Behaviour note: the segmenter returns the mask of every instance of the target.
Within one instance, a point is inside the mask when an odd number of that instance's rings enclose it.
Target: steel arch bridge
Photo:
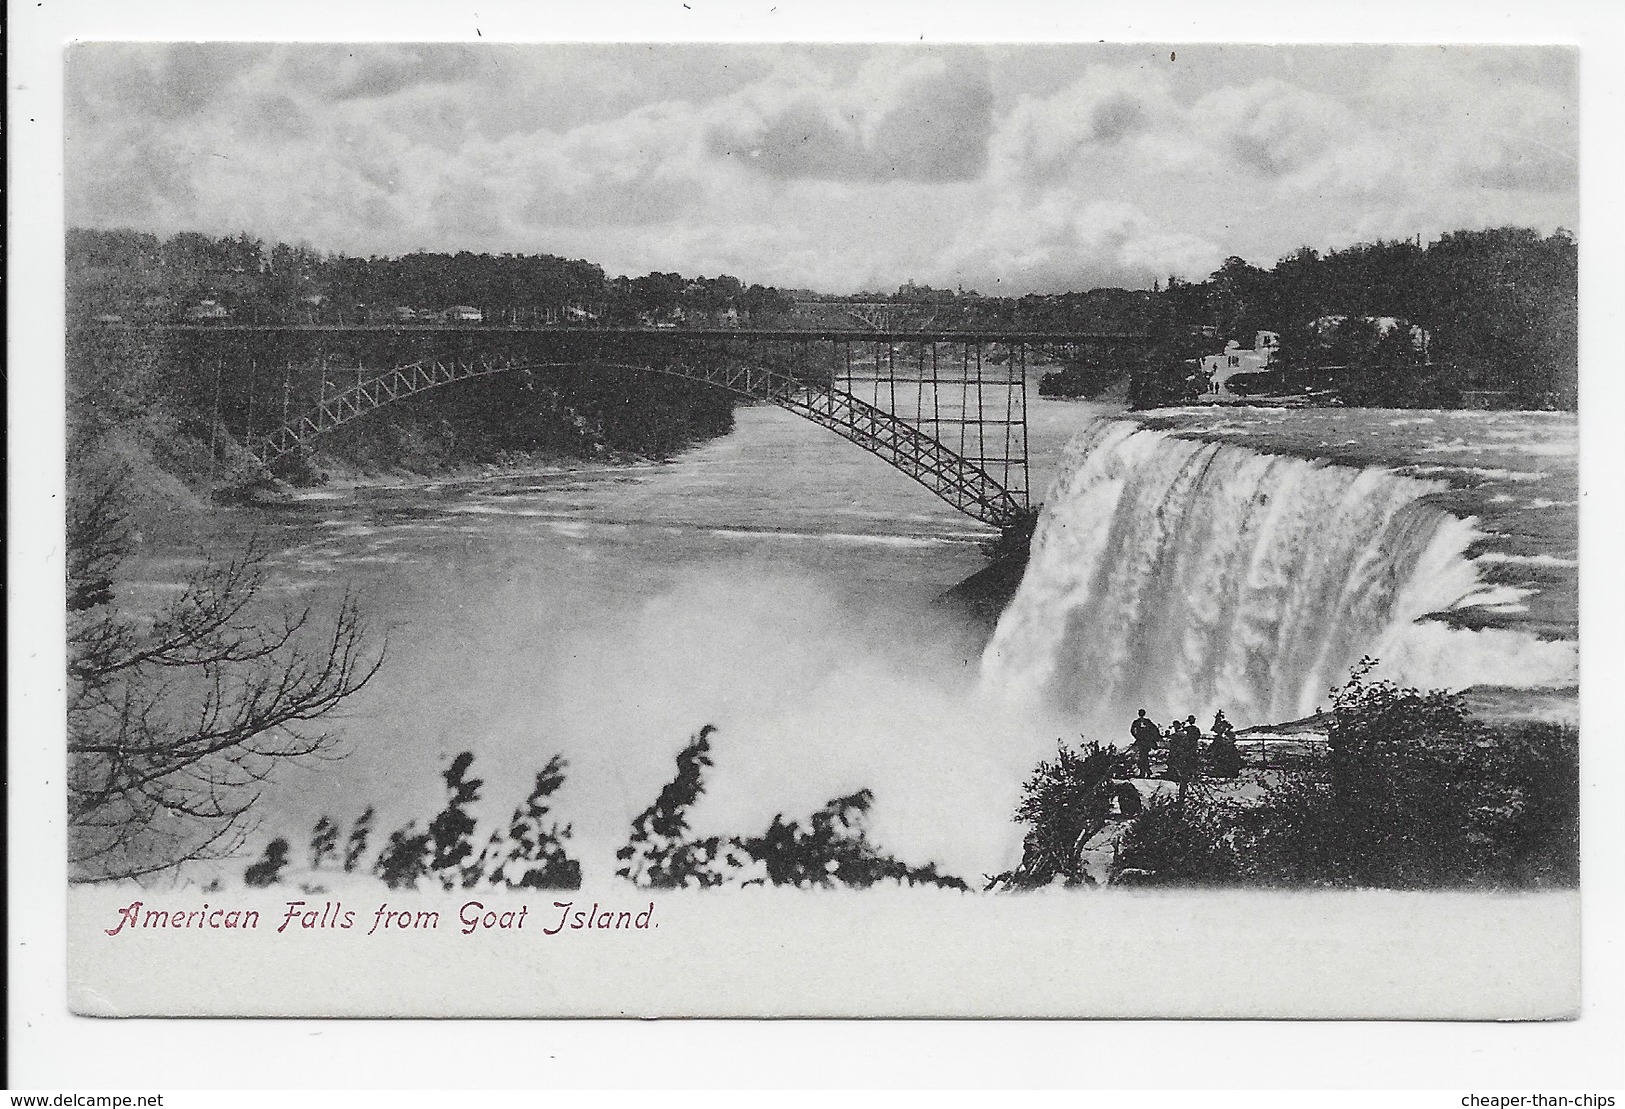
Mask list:
[[[597,362],[591,366],[629,372],[653,372],[712,385],[744,397],[775,404],[832,431],[898,469],[965,514],[999,528],[1012,523],[1028,505],[1025,479],[1014,489],[1008,489],[983,469],[900,417],[840,389],[804,381],[778,370],[746,365],[640,365]],[[333,429],[405,397],[459,381],[505,373],[561,368],[575,363],[518,364],[506,361],[433,359],[395,367],[334,394],[250,446],[250,451],[266,466]]]
[[[265,467],[310,446],[322,436],[400,400],[467,380],[576,367],[620,373],[652,373],[693,381],[785,409],[839,435],[910,477],[962,513],[997,528],[1015,524],[1029,508],[1026,381],[1030,348],[1053,356],[1068,346],[1135,343],[1140,336],[1004,332],[780,331],[333,325],[160,326],[184,347],[183,359],[205,370],[213,360],[215,422]],[[229,359],[233,382],[247,381],[246,396],[221,387]],[[320,388],[310,387],[319,363]],[[335,350],[343,368],[334,371]]]

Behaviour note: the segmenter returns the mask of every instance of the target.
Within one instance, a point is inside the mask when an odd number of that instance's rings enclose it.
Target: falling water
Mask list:
[[[1573,660],[1572,644],[1541,644],[1526,636],[1508,653],[1509,632],[1486,638],[1433,623],[1418,636],[1419,618],[1464,602],[1482,587],[1467,552],[1474,525],[1429,503],[1439,484],[1386,472],[1268,454],[1237,446],[1185,439],[1118,419],[1092,423],[1068,449],[1068,464],[1047,499],[1025,576],[983,657],[983,676],[995,685],[1057,705],[1087,720],[1120,722],[1140,706],[1159,716],[1224,710],[1240,724],[1285,721],[1313,713],[1365,653],[1391,652],[1417,672],[1387,675],[1418,684],[1468,684],[1482,675],[1439,673],[1469,640],[1500,655],[1499,669],[1560,681]],[[1532,660],[1511,657],[1532,650]]]

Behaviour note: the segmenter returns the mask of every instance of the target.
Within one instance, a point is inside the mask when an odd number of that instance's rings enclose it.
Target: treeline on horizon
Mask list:
[[[619,324],[691,319],[712,322],[731,309],[737,317],[753,318],[784,314],[794,306],[787,293],[730,276],[687,278],[674,272],[610,278],[597,263],[545,254],[414,252],[395,257],[357,257],[278,242],[270,246],[246,233],[218,238],[185,231],[164,239],[149,233],[121,230],[69,229],[67,236],[67,268],[70,315],[114,314],[138,318],[177,318],[204,300],[220,304],[237,321],[346,323],[387,322],[402,308],[437,311],[461,304],[481,309],[490,322],[548,322],[545,312],[574,309],[596,322]]]
[[[1046,392],[1091,395],[1124,380],[1137,408],[1190,400],[1206,386],[1191,364],[1233,342],[1250,349],[1261,330],[1280,335],[1277,389],[1335,396],[1347,403],[1399,407],[1460,405],[1470,392],[1481,402],[1511,407],[1576,408],[1578,349],[1578,246],[1571,232],[1507,227],[1449,232],[1427,245],[1414,240],[1364,243],[1322,254],[1305,246],[1265,269],[1233,256],[1199,282],[1172,276],[1148,290],[1112,288],[1000,297],[907,283],[894,294],[864,293],[845,298],[749,284],[729,275],[690,278],[673,272],[608,278],[600,265],[543,254],[412,253],[396,257],[358,258],[239,236],[215,238],[187,231],[162,240],[147,232],[71,229],[66,240],[70,320],[108,313],[129,318],[177,318],[204,299],[218,302],[238,320],[341,323],[389,320],[400,307],[437,310],[462,303],[482,309],[489,322],[587,322],[608,325],[854,326],[843,305],[852,300],[895,305],[894,325],[1143,333],[1152,341],[1142,358],[1096,350],[1065,365]],[[1424,345],[1411,342],[1413,326],[1427,335]],[[1345,324],[1328,331],[1327,317],[1344,317]]]

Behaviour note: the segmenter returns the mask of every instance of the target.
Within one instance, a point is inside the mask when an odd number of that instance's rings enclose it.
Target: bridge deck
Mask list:
[[[797,329],[596,327],[463,323],[294,324],[246,323],[122,323],[96,324],[105,329],[197,333],[337,333],[374,334],[392,333],[420,335],[449,334],[467,335],[500,334],[614,338],[633,337],[788,340],[812,340],[850,342],[968,342],[1001,343],[1142,342],[1148,339],[1146,334],[1114,332],[1050,332],[993,328],[904,330],[842,329]]]

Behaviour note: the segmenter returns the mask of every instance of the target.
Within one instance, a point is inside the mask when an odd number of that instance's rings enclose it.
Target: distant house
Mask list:
[[[204,300],[186,310],[186,320],[197,322],[228,319],[230,315],[229,310],[215,300]]]
[[[483,322],[483,313],[480,308],[464,305],[459,305],[446,308],[442,314],[442,319],[447,322]]]

